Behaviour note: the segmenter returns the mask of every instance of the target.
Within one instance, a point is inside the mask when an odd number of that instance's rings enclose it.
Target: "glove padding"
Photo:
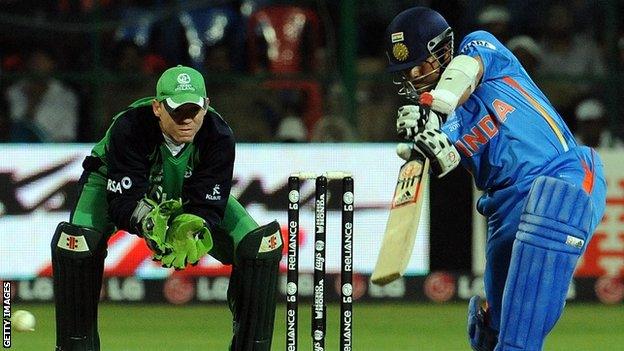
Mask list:
[[[467,329],[469,341],[471,348],[475,351],[493,351],[496,345],[498,337],[497,332],[488,325],[488,313],[482,306],[482,299],[478,296],[474,296],[470,299],[468,313],[468,327]]]
[[[444,120],[444,116],[430,109],[429,107],[417,105],[405,105],[398,108],[396,127],[398,136],[407,140],[412,140],[419,133],[421,133],[426,130],[440,129]]]
[[[201,217],[191,214],[181,214],[174,218],[166,235],[166,246],[170,247],[170,251],[154,258],[162,262],[163,267],[172,267],[178,270],[186,268],[187,264],[196,265],[200,259],[212,249],[213,245],[211,234],[204,221]]]
[[[414,150],[418,152],[430,160],[430,164],[432,171],[439,179],[459,165],[460,159],[460,154],[446,135],[440,129],[434,129],[432,130],[426,130],[416,135],[413,140],[415,146]]]
[[[173,216],[177,215],[182,210],[182,205],[180,200],[171,200],[165,201],[160,204],[148,198],[143,198],[137,208],[143,206],[149,210],[140,221],[140,233],[144,238],[149,248],[154,252],[155,256],[164,254],[170,251],[171,247],[166,242],[166,237],[169,219]]]

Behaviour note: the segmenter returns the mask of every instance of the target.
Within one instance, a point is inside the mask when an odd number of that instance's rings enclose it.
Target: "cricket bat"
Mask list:
[[[427,185],[429,176],[429,160],[412,157],[401,166],[398,177],[389,216],[376,265],[371,278],[372,283],[379,285],[385,285],[399,278],[404,274],[412,253],[419,223],[423,203],[424,191]]]

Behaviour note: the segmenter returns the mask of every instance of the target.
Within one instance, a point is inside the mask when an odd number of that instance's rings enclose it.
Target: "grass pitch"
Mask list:
[[[167,351],[226,350],[231,336],[230,314],[225,305],[196,305],[179,307],[164,305],[129,305],[101,304],[100,309],[100,334],[103,351]],[[465,314],[467,304],[356,304],[354,308],[353,331],[355,351],[392,351],[407,350],[439,351],[470,350],[466,338]],[[546,341],[545,350],[606,351],[624,350],[624,309],[621,305],[609,306],[594,304],[572,304],[567,307],[562,318]],[[13,332],[12,349],[23,351],[54,350],[54,314],[52,305],[35,305],[13,304],[12,310],[27,309],[34,313],[37,318],[36,332],[22,333]],[[310,325],[310,309],[308,304],[300,304],[299,335],[300,351],[311,350]],[[328,312],[328,335],[325,348],[330,351],[338,350],[338,305],[331,305]],[[282,304],[277,310],[275,336],[272,350],[285,350],[284,321],[285,310]]]

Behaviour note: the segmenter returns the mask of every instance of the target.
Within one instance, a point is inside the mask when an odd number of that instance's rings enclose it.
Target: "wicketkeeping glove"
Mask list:
[[[172,249],[165,242],[169,219],[180,213],[182,209],[182,205],[180,200],[170,200],[158,203],[146,197],[140,200],[131,217],[131,224],[145,240],[148,246],[154,253],[155,257],[166,253]]]
[[[211,234],[204,221],[201,217],[191,214],[181,214],[174,218],[166,235],[166,246],[170,247],[170,251],[158,257],[162,263],[163,267],[172,267],[179,270],[184,268],[189,264],[195,264],[206,254],[212,249],[213,245]]]

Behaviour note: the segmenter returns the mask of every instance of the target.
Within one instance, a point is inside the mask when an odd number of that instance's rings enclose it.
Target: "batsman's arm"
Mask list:
[[[449,115],[459,106],[465,102],[476,88],[483,76],[484,68],[482,60],[479,56],[472,57],[467,55],[458,55],[452,60],[444,71],[436,87],[430,92],[433,98],[431,109],[445,115]]]
[[[149,184],[147,178],[150,166],[148,156],[149,152],[147,144],[138,137],[142,133],[132,130],[133,126],[127,118],[119,117],[110,131],[106,156],[108,167],[107,192],[108,210],[111,219],[118,229],[122,229],[137,234],[142,234],[138,229],[137,223],[132,224],[131,218],[140,201],[148,191]]]

